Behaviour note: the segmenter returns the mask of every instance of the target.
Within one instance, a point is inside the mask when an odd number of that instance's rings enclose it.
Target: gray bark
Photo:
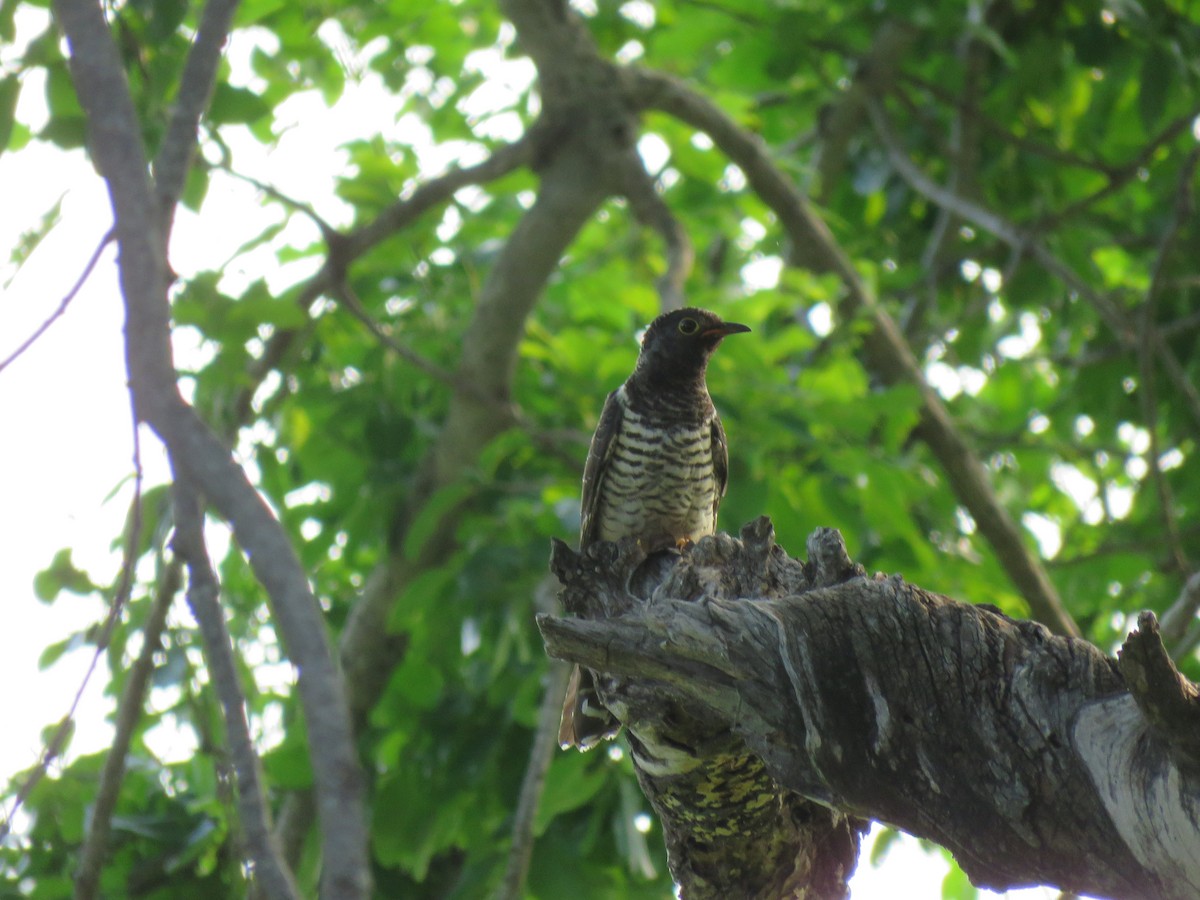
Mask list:
[[[961,604],[891,577],[869,576],[849,559],[838,532],[821,529],[808,540],[809,562],[791,559],[775,543],[768,519],[748,524],[739,540],[720,533],[683,553],[646,558],[635,543],[602,544],[581,555],[557,544],[552,560],[571,619],[539,618],[549,655],[582,663],[598,671],[601,696],[628,728],[643,787],[663,820],[672,871],[687,896],[837,897],[845,895],[863,819],[877,819],[948,847],[974,884],[999,889],[1038,883],[1108,897],[1182,898],[1200,895],[1200,775],[1193,738],[1200,718],[1196,689],[1173,669],[1148,613],[1126,645],[1121,665],[1082,639],[1055,636],[1041,625],[1012,619],[990,607]]]

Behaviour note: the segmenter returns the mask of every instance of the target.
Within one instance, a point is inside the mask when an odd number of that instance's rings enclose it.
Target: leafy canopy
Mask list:
[[[475,164],[525,132],[540,110],[537,82],[499,9],[484,0],[443,3],[249,0],[241,5],[182,202],[208,227],[243,241],[232,260],[191,252],[171,291],[176,328],[201,349],[181,362],[196,407],[237,449],[292,538],[337,639],[360,592],[389,554],[404,562],[386,627],[402,649],[358,735],[369,780],[374,874],[378,896],[481,896],[499,882],[547,665],[533,621],[550,539],[576,533],[580,468],[603,398],[632,368],[636,330],[656,314],[667,250],[624,201],[612,200],[587,224],[547,285],[521,339],[513,389],[519,423],[469,449],[470,464],[431,492],[424,468],[454,391],[436,372],[453,372],[487,272],[539,185],[528,168],[454,192],[352,260],[345,281],[367,315],[428,365],[416,366],[374,335],[346,305],[305,291],[329,253],[328,230],[361,227],[453,166]],[[908,3],[902,22],[890,6],[809,2],[678,3],[580,4],[601,55],[684,78],[765,143],[774,161],[808,197],[892,316],[1035,551],[1087,639],[1112,648],[1138,609],[1167,610],[1198,553],[1195,482],[1200,336],[1193,262],[1200,26],[1191,3],[992,3],[981,19],[952,4]],[[866,313],[846,314],[839,280],[789,265],[796,257],[769,207],[707,137],[663,112],[646,114],[638,147],[697,251],[687,299],[752,325],[753,336],[724,345],[708,379],[729,434],[732,472],[721,521],[726,530],[768,513],[786,550],[798,555],[813,527],[837,526],[861,562],[949,595],[1027,616],[1028,609],[918,433],[920,395],[913,385],[888,384],[862,362]],[[116,815],[102,893],[150,897],[246,896],[220,718],[195,629],[185,617],[164,632],[155,689],[168,698],[140,718]],[[628,758],[597,752],[554,756],[541,803],[528,889],[531,896],[664,897],[669,889],[657,825],[647,834]],[[222,596],[273,803],[312,783],[300,708],[274,663],[284,658],[263,593],[235,545],[218,562]],[[0,76],[0,150],[34,155],[47,143],[83,152],[84,124],[57,34],[32,3],[0,3],[0,38],[13,41],[16,21],[36,23]],[[25,803],[30,827],[0,849],[5,896],[66,897],[102,761],[87,754],[40,781]],[[199,10],[178,0],[131,0],[108,11],[151,155],[162,138]],[[330,169],[314,169],[280,195],[268,160],[315,98],[332,110],[367,93],[376,100]],[[863,96],[881,100],[893,146],[932,181],[1037,240],[1061,269],[939,201],[903,175]],[[119,698],[156,590],[152,567],[144,567],[107,652],[110,694]],[[115,590],[76,568],[65,549],[36,578],[38,598]],[[149,735],[160,724],[195,735],[196,754],[178,762],[159,758]],[[249,177],[263,188],[236,218],[212,219],[217,198]],[[20,92],[43,90],[49,117],[36,127],[15,117]],[[53,212],[11,254],[19,263],[57,221]],[[95,637],[86,629],[47,650],[45,664]],[[316,883],[311,843],[298,870],[307,890]],[[949,879],[946,895],[969,896],[965,881]],[[1186,651],[1184,671],[1200,676],[1194,649]],[[167,552],[148,538],[140,556]]]

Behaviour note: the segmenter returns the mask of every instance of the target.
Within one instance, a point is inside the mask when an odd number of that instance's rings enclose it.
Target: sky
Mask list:
[[[0,423],[8,436],[0,459],[0,598],[7,626],[0,630],[0,681],[21,689],[4,691],[5,740],[0,741],[0,778],[33,766],[42,750],[42,729],[67,714],[92,659],[91,647],[75,649],[44,670],[37,663],[45,647],[103,620],[102,600],[62,593],[51,605],[36,599],[33,579],[62,548],[71,548],[73,561],[100,583],[112,582],[121,564],[112,539],[120,533],[133,492],[133,438],[122,350],[122,316],[113,247],[109,247],[66,311],[30,349],[0,373]],[[0,155],[0,194],[6,201],[0,223],[0,359],[5,358],[46,320],[67,294],[112,221],[105,188],[83,155],[36,143],[22,153]],[[280,113],[289,128],[269,154],[252,140],[232,141],[240,170],[298,198],[325,197],[328,207],[317,210],[335,225],[349,214],[323,185],[313,190],[313,172],[333,174],[346,162],[337,145],[380,128],[380,111],[397,102],[369,77],[359,85],[349,81],[345,98],[331,110],[315,95],[293,99]],[[201,217],[181,211],[172,240],[172,266],[181,274],[219,267],[232,282],[268,271],[282,284],[294,283],[304,272],[280,269],[269,249],[235,258],[237,246],[280,214],[263,210],[252,186],[215,176]],[[938,897],[950,867],[944,857],[905,835],[888,850],[886,866],[871,867],[866,850],[852,885],[854,900],[894,898],[900,885],[906,897]],[[105,696],[106,674],[103,662],[80,696],[69,759],[101,749],[112,740],[106,717],[114,702]],[[22,237],[62,197],[61,219],[18,271],[8,258]],[[167,481],[166,456],[152,433],[141,434],[141,459],[147,486]],[[45,115],[42,88],[33,76],[24,82],[18,120],[35,124]],[[190,334],[176,334],[177,355],[195,361],[204,351]],[[282,237],[302,247],[313,238],[299,218]],[[167,756],[187,754],[188,747],[164,733],[157,748]],[[523,76],[518,62],[496,70],[499,89]],[[411,135],[421,124],[402,118],[381,125]],[[1036,889],[1004,895],[1024,899],[1057,897],[1057,891]],[[234,71],[249,48],[234,41]],[[30,34],[37,21],[18,20],[19,33]],[[171,615],[174,621],[189,616],[181,601]],[[499,58],[479,57],[474,64],[500,66]]]

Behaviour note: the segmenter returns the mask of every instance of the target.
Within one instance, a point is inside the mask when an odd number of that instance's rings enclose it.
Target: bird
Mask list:
[[[607,397],[586,460],[582,486],[580,551],[600,541],[636,537],[647,553],[690,543],[715,532],[718,511],[728,481],[728,453],[725,433],[708,391],[705,375],[710,357],[727,335],[751,331],[747,325],[725,321],[706,309],[682,308],[660,315],[646,328],[635,369],[625,382]],[[576,665],[572,672],[565,699],[559,734],[560,747],[587,750],[619,733],[620,725],[599,700],[592,673]]]

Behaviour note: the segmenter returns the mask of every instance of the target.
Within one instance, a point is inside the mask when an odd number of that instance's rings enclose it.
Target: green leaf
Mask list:
[[[444,677],[439,669],[426,660],[418,658],[416,653],[409,652],[406,656],[404,663],[395,671],[388,690],[388,696],[403,700],[415,708],[425,710],[433,709],[438,703],[442,695],[445,683]]]
[[[13,132],[15,111],[20,89],[20,84],[16,76],[8,76],[0,80],[0,156],[8,148]]]
[[[283,743],[262,755],[264,771],[271,783],[284,790],[302,790],[311,786],[313,777],[310,757],[305,741],[290,733]]]
[[[100,590],[85,573],[72,563],[70,548],[64,548],[56,553],[50,565],[35,576],[34,583],[34,592],[39,599],[47,603],[52,602],[60,592],[65,591],[80,595],[86,595]]]
[[[66,192],[64,191],[57,200],[44,214],[36,226],[22,233],[10,253],[10,259],[15,265],[14,276],[42,242],[61,221],[61,211]],[[4,283],[6,287],[13,282],[11,278]]]
[[[0,41],[11,43],[15,38],[15,12],[21,0],[0,0]]]
[[[51,644],[44,649],[38,659],[38,670],[44,670],[50,667],[59,659],[67,653],[87,644],[88,642],[84,632],[77,632],[68,638]]]
[[[541,801],[538,807],[533,831],[537,835],[544,834],[552,821],[561,814],[588,804],[611,776],[611,766],[600,752],[585,754],[576,752],[556,753],[547,773]]]
[[[898,829],[885,827],[879,833],[872,846],[869,859],[872,866],[877,866],[881,863],[888,852],[900,838],[902,833]]]
[[[1166,108],[1170,88],[1177,81],[1178,75],[1173,57],[1159,46],[1154,46],[1144,57],[1140,71],[1138,97],[1138,111],[1143,127],[1147,133],[1152,133],[1156,130]]]
[[[215,124],[247,124],[269,116],[272,110],[270,106],[257,94],[249,89],[232,86],[225,82],[219,82],[214,91],[213,98],[208,111],[208,119]]]
[[[208,170],[199,166],[192,166],[187,173],[183,190],[180,199],[183,205],[194,212],[199,212],[208,190],[210,179]]]
[[[468,499],[475,490],[474,486],[467,482],[457,482],[435,492],[425,504],[416,518],[410,526],[404,540],[403,551],[406,560],[417,560],[424,551],[430,539],[434,536],[445,518],[453,509]]]
[[[1097,247],[1092,253],[1092,258],[1102,274],[1106,287],[1125,287],[1144,292],[1149,286],[1149,273],[1125,249],[1115,246]]]
[[[971,884],[969,878],[957,863],[951,859],[951,868],[942,883],[942,897],[946,900],[978,900],[978,889]]]

